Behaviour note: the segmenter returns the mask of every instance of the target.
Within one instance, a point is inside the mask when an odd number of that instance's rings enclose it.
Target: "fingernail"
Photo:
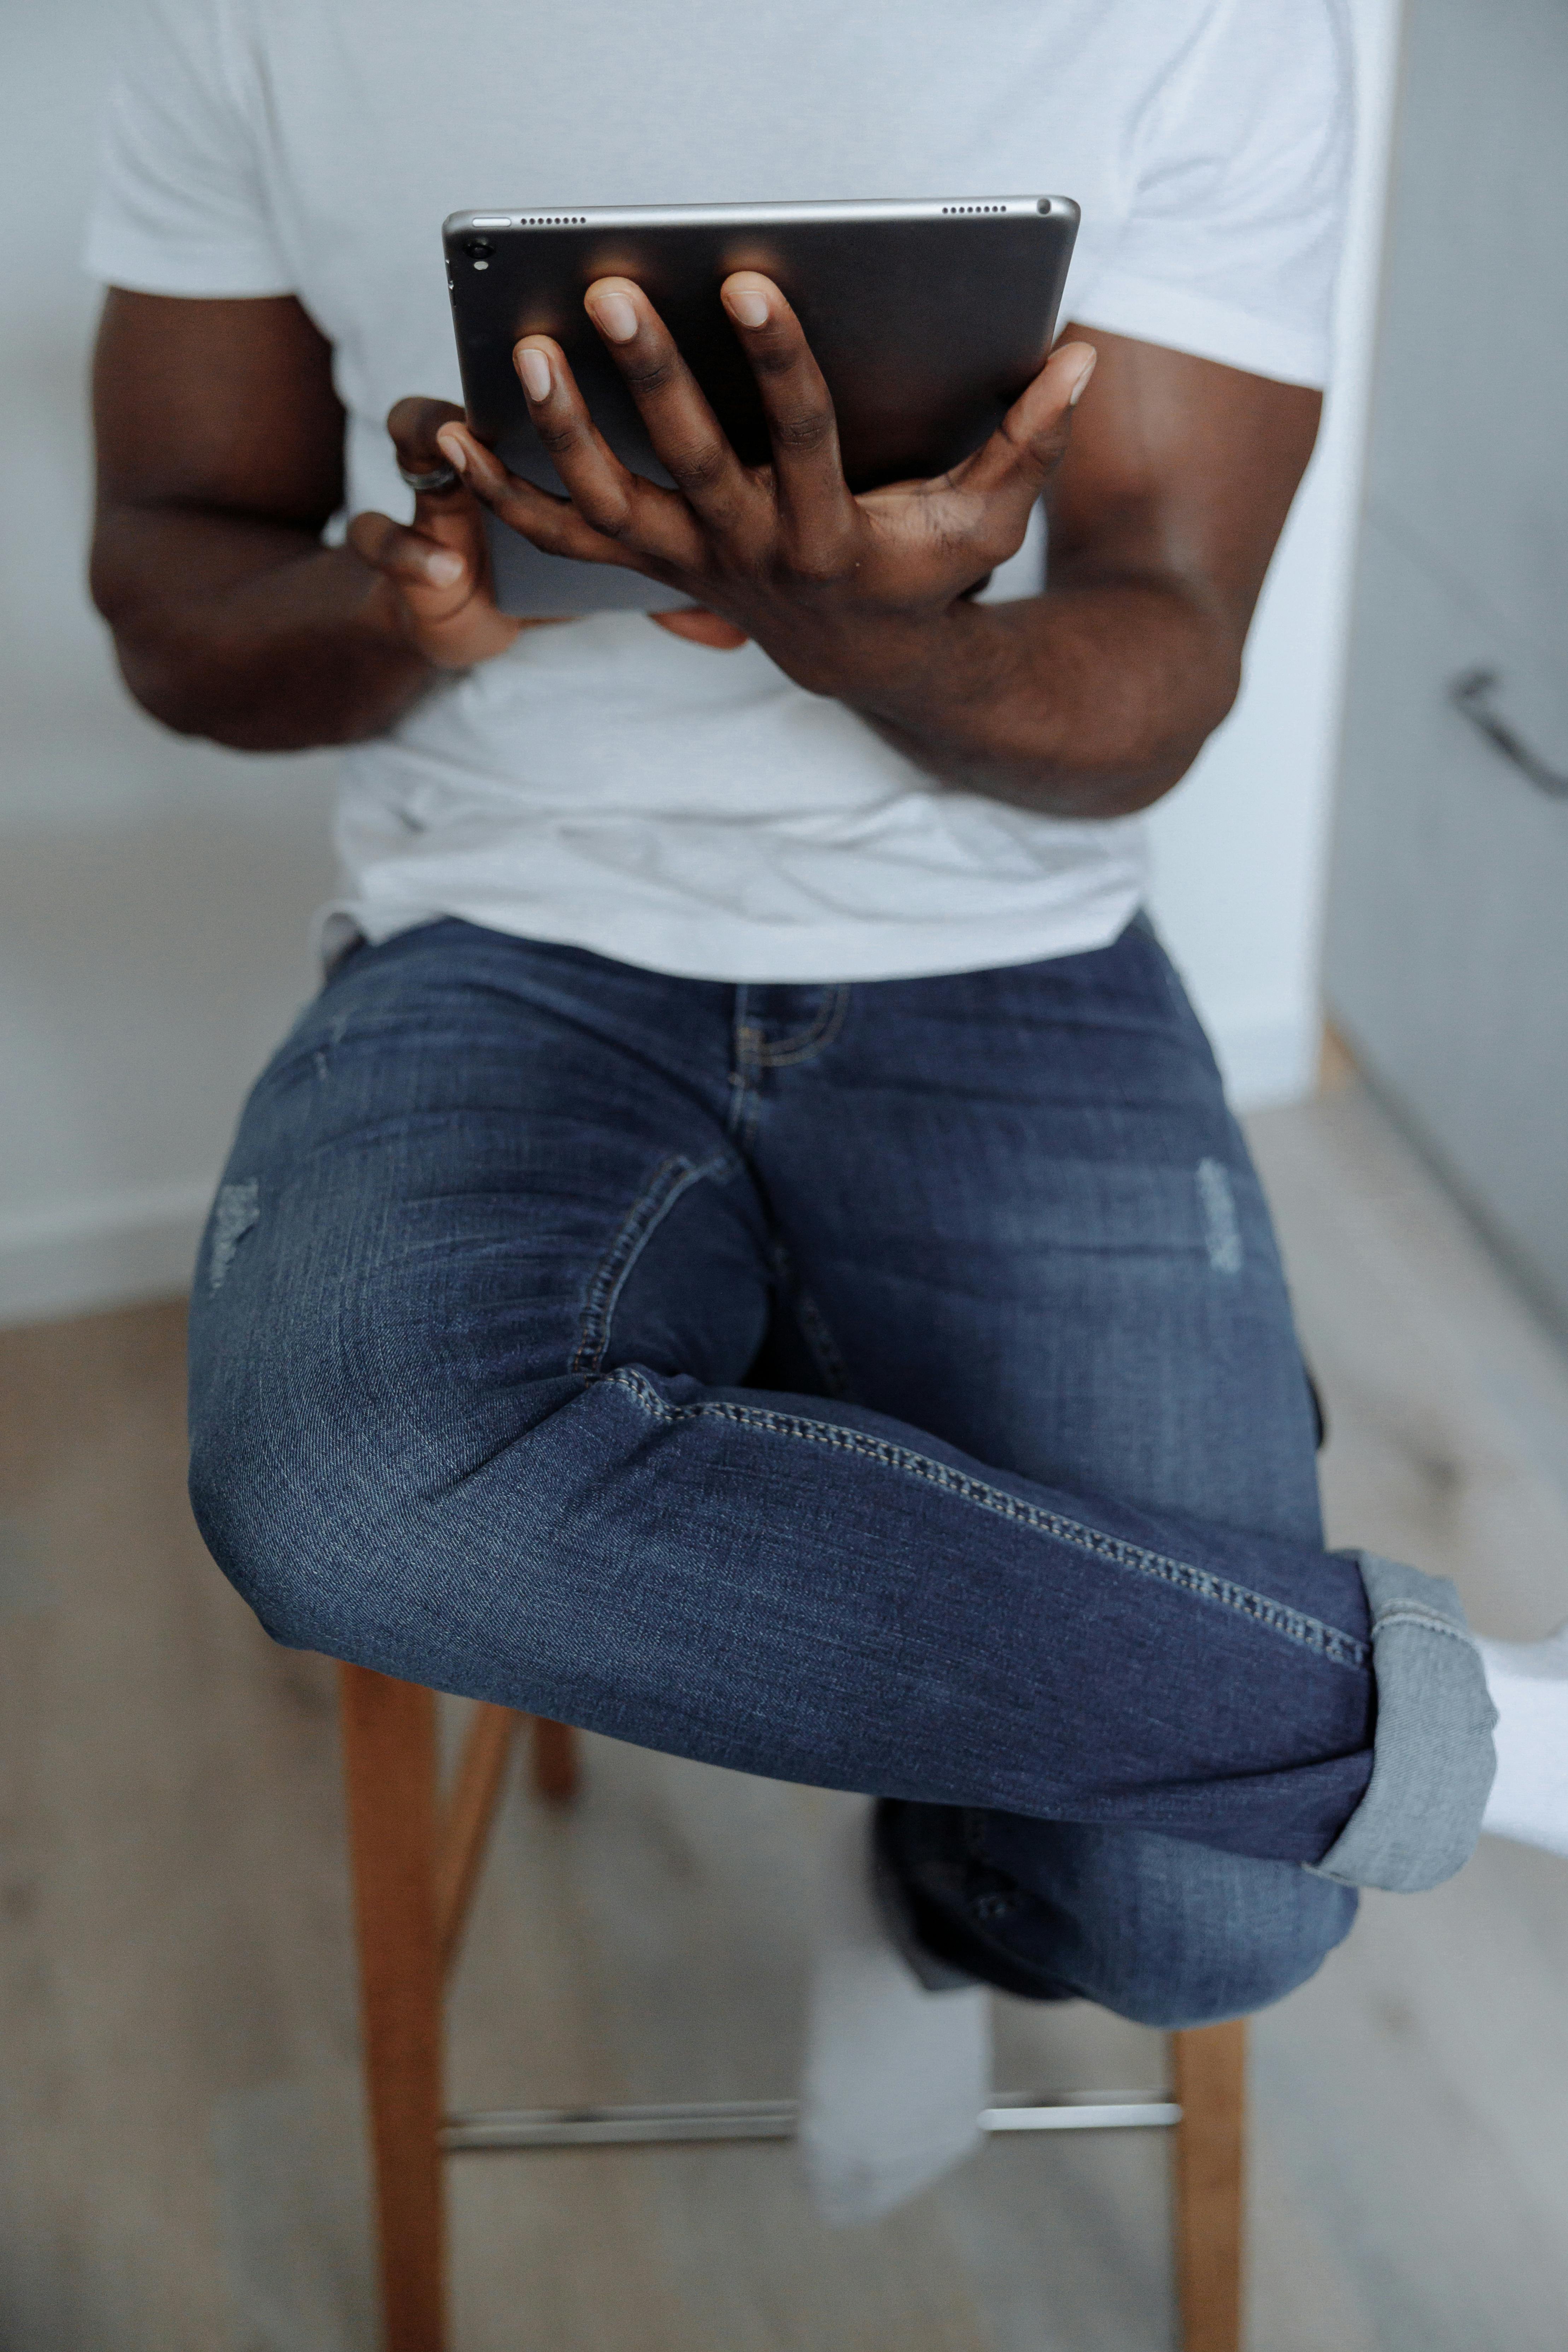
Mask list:
[[[454,551],[439,550],[426,557],[425,567],[426,576],[434,584],[444,585],[454,584],[462,575],[465,567],[461,557]]]
[[[732,290],[728,298],[728,307],[733,318],[743,326],[755,329],[765,325],[770,316],[770,309],[766,298],[754,289]]]
[[[437,436],[437,444],[443,455],[459,475],[464,474],[468,468],[468,453],[461,440],[455,434],[438,433]]]
[[[595,322],[610,341],[619,343],[631,340],[637,334],[638,322],[636,308],[628,297],[616,292],[605,292],[595,297],[592,308]]]
[[[1091,352],[1087,362],[1083,367],[1068,396],[1068,407],[1076,407],[1088,386],[1098,362],[1098,352]]]
[[[521,350],[518,362],[525,391],[531,401],[540,402],[549,397],[552,388],[552,375],[549,362],[543,352],[534,346]]]

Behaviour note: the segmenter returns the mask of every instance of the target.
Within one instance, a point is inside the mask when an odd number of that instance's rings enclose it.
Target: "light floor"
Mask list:
[[[374,2345],[331,1668],[271,1648],[205,1559],[182,1502],[180,1314],[170,1305],[0,1336],[0,2352],[370,2352]],[[1560,2352],[1568,2336],[1568,1864],[1489,1842],[1459,1878],[1430,1897],[1372,1899],[1350,1945],[1255,2030],[1252,2352]],[[878,2228],[835,2236],[811,2221],[780,2147],[465,2158],[452,2164],[459,2352],[1153,2352],[1170,2342],[1163,2141],[1134,2137],[994,2145],[961,2177]],[[797,2026],[804,1889],[817,1796],[591,1742],[585,1795],[567,1820],[510,1795],[454,2001],[454,2104],[788,2094]],[[1484,1629],[1529,1635],[1568,1615],[1568,1369],[1367,1097],[1354,1086],[1252,1125],[1334,1430],[1324,1465],[1334,1533],[1454,1574]],[[1083,2008],[1037,2013],[1004,2002],[1005,2076],[1013,2085],[1140,2085],[1160,2078],[1161,2040]]]

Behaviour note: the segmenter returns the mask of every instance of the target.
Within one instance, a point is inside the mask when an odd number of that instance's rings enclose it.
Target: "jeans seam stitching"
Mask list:
[[[794,1317],[797,1328],[820,1377],[826,1381],[828,1395],[843,1402],[852,1398],[852,1387],[846,1361],[819,1304],[801,1279],[787,1244],[781,1238],[775,1239],[772,1255],[774,1279]]]
[[[1416,1625],[1426,1631],[1446,1634],[1473,1648],[1473,1639],[1468,1630],[1432,1612],[1424,1609],[1418,1604],[1402,1603],[1393,1605],[1374,1615],[1373,1625],[1373,1638],[1388,1626],[1404,1623]]]
[[[694,1183],[724,1169],[729,1164],[722,1154],[699,1165],[681,1154],[666,1160],[626,1215],[592,1278],[584,1309],[578,1343],[570,1369],[578,1374],[600,1371],[620,1294],[634,1265],[663,1218]]]
[[[819,1052],[825,1051],[836,1039],[847,1015],[850,994],[848,986],[840,985],[826,1003],[810,1030],[801,1039],[782,1041],[776,1049],[761,1041],[756,1059],[759,1068],[780,1068],[805,1061]]]
[[[677,1407],[668,1404],[634,1369],[626,1368],[607,1376],[653,1417],[672,1421],[701,1417],[720,1419],[862,1455],[1085,1552],[1215,1602],[1336,1663],[1364,1669],[1371,1660],[1368,1645],[1340,1630],[1225,1579],[1040,1507],[911,1450],[838,1424],[720,1402]]]
[[[749,1153],[754,1142],[760,1109],[759,1052],[763,1041],[761,1030],[749,1019],[748,989],[743,985],[737,989],[731,1034],[729,1108],[725,1129],[742,1154]]]

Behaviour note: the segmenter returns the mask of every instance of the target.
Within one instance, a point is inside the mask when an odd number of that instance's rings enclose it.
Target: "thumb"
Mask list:
[[[1099,357],[1094,346],[1076,341],[1058,347],[983,447],[953,471],[952,481],[983,497],[1014,491],[1031,505],[1059,465],[1070,437],[1073,411],[1088,387]]]
[[[453,403],[426,397],[406,397],[395,404],[385,420],[401,476],[415,488],[414,531],[460,555],[471,587],[483,576],[486,556],[482,507],[451,465],[437,436],[443,425],[464,421],[464,412]],[[417,487],[423,479],[432,486]]]

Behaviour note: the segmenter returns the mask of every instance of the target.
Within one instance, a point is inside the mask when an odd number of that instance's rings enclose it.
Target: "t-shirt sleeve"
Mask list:
[[[228,0],[142,0],[128,16],[107,102],[95,197],[89,219],[82,257],[90,275],[134,291],[207,298],[277,295],[295,290],[268,213],[258,145],[264,118]]]
[[[1327,381],[1331,352],[1331,317],[1353,139],[1353,82],[1350,28],[1342,0],[1217,0],[1185,50],[1162,77],[1131,130],[1131,214],[1103,268],[1068,305],[1078,322],[1171,347],[1266,376],[1318,386]]]

